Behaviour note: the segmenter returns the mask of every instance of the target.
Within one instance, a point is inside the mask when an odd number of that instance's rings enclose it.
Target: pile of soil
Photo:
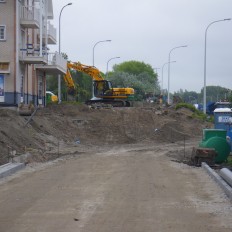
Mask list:
[[[59,105],[50,105],[45,108],[40,108],[29,122],[30,116],[20,116],[15,110],[0,108],[0,165],[8,161],[10,155],[16,155],[29,153],[38,158],[38,161],[45,161],[55,158],[60,155],[69,154],[83,151],[91,147],[100,147],[114,145],[140,143],[167,143],[180,141],[195,138],[201,136],[203,128],[209,128],[213,125],[192,117],[192,112],[185,109],[175,110],[171,108],[159,109],[153,106],[143,107],[119,108],[90,108],[85,105],[61,104]]]

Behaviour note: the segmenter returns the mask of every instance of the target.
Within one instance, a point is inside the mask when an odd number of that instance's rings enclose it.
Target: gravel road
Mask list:
[[[122,145],[96,151],[71,156],[42,165],[30,166],[11,177],[1,180],[0,187],[0,232],[108,232],[207,232],[232,232],[232,205],[220,189],[201,168],[195,168],[173,161],[171,157],[167,156],[167,152],[178,148],[178,144],[155,145],[151,144],[139,144],[135,145]]]

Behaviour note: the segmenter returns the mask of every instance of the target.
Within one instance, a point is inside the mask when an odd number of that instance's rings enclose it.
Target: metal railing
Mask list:
[[[47,32],[48,36],[50,36],[56,40],[56,29],[49,21],[47,27],[48,25],[47,29],[48,27]]]
[[[19,55],[21,58],[30,57],[40,57],[40,49],[39,45],[33,44],[29,44],[22,46],[23,45],[18,46],[20,47],[19,51]],[[43,47],[42,56],[46,56],[47,54],[47,49]]]
[[[62,56],[62,55],[57,52],[53,53],[48,53],[47,62],[48,60],[48,65],[54,65],[58,66],[64,70],[68,69],[67,68],[67,60],[65,60]]]
[[[42,57],[40,55],[40,48],[36,45],[29,48],[21,48],[19,52],[19,55],[22,60],[26,58],[41,58],[46,61],[46,65],[49,65],[58,66],[65,72],[67,68],[67,60],[64,59],[62,55],[57,52],[48,52],[46,48],[42,48]]]
[[[20,6],[20,18],[26,20],[35,20],[39,22],[40,14],[39,9],[36,8],[32,6]]]

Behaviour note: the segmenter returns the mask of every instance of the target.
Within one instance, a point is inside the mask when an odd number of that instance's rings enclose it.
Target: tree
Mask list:
[[[48,75],[46,78],[46,90],[52,91],[53,93],[57,95],[58,93],[58,80],[57,76]]]
[[[145,64],[144,62],[134,61],[127,61],[120,64],[117,64],[113,66],[113,71],[116,72],[125,72],[131,74],[138,75],[145,72],[145,73],[149,74],[150,77],[157,78],[157,74],[154,71],[150,64]]]
[[[181,98],[182,100],[187,103],[198,103],[198,98],[199,94],[197,92],[193,91],[186,91],[188,90],[183,91],[183,89],[178,90],[180,91],[174,92],[175,97],[176,96],[182,97]]]
[[[79,102],[85,102],[85,101],[90,99],[92,94],[92,78],[88,75],[84,73],[78,71],[72,70],[71,71],[71,75],[75,84],[76,84],[77,88],[77,98]]]
[[[206,102],[211,102],[224,101],[228,100],[228,98],[230,94],[231,91],[228,89],[223,87],[217,86],[206,86]],[[202,87],[200,95],[203,100],[203,93],[204,89]]]
[[[112,81],[114,87],[131,87],[135,89],[135,99],[137,100],[141,100],[146,98],[146,94],[149,93],[155,94],[154,93],[160,92],[160,89],[157,78],[157,75],[149,64],[145,64],[144,62],[134,61],[128,61],[118,65],[114,65],[113,70],[110,74],[109,72],[108,78]]]

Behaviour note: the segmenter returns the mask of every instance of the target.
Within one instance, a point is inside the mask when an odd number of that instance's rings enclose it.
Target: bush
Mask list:
[[[213,121],[213,117],[207,117],[207,115],[206,115],[202,112],[195,108],[192,104],[184,103],[180,103],[176,105],[175,109],[177,110],[181,108],[186,108],[192,111],[193,113],[192,117],[195,118],[196,118],[206,121],[211,121],[211,122]]]

